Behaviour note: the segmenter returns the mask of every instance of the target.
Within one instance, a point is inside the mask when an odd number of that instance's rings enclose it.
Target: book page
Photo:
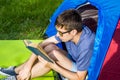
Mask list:
[[[46,60],[50,62],[54,62],[47,54],[44,49],[37,44],[33,43],[32,42],[28,40],[24,40],[24,42],[27,48],[35,54],[42,57]]]

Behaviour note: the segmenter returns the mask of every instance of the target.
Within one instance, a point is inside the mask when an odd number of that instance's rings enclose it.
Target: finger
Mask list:
[[[30,76],[26,78],[26,80],[30,80],[31,77]]]
[[[38,59],[41,61],[45,60],[40,56],[38,56]]]
[[[18,75],[17,78],[17,80],[26,80],[20,76],[22,75]]]
[[[39,56],[38,57],[39,61],[45,65],[49,62],[47,61],[43,58]]]
[[[38,57],[39,61],[41,61],[41,57],[39,55]]]
[[[19,76],[17,76],[17,80],[21,80]]]
[[[31,74],[29,74],[29,75],[26,79],[26,80],[30,80],[31,78]]]

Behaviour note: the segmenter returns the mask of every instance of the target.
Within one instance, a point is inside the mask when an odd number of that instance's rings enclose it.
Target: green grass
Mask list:
[[[4,40],[7,39],[27,39],[25,38],[30,39],[41,39],[44,33],[46,28],[49,23],[49,20],[52,15],[57,8],[63,0],[0,0],[0,39]]]
[[[13,66],[17,66],[23,63],[28,59],[31,54],[31,53],[25,46],[22,40],[0,40],[0,67],[6,67]],[[52,71],[47,74],[41,77],[39,77],[31,80],[54,80],[53,73]],[[32,40],[37,43],[38,42],[40,41],[38,40]],[[6,77],[1,75],[0,74],[0,78]]]

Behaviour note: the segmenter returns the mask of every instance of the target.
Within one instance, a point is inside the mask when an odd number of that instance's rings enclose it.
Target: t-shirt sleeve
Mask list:
[[[60,42],[62,42],[62,40],[56,35],[55,34],[55,39]]]

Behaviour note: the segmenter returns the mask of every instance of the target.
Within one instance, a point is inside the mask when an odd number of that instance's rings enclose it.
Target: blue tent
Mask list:
[[[88,80],[97,80],[100,72],[101,67],[103,63],[104,59],[106,55],[106,53],[109,47],[113,34],[119,19],[120,19],[120,0],[64,0],[63,2],[54,13],[51,18],[50,21],[50,23],[45,33],[49,36],[47,37],[49,37],[55,34],[56,32],[55,25],[54,25],[56,18],[59,14],[65,10],[73,8],[75,9],[76,8],[79,6],[89,2],[91,4],[97,8],[98,10],[98,21],[96,35],[94,47],[94,50],[93,55],[91,60],[91,64],[88,71],[89,71],[88,76]],[[68,4],[70,5],[67,5]]]

